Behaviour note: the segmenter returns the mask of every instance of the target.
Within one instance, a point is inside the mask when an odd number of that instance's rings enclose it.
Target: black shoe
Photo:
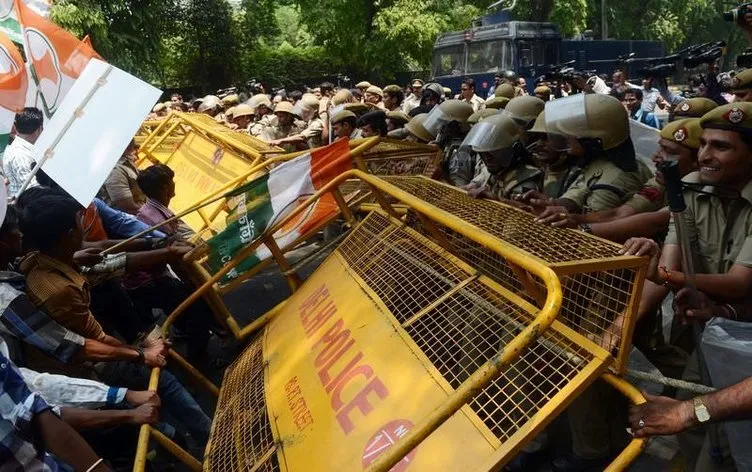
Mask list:
[[[599,472],[605,469],[605,468],[609,463],[609,459],[584,459],[579,457],[572,453],[570,453],[553,460],[552,467],[553,472]]]

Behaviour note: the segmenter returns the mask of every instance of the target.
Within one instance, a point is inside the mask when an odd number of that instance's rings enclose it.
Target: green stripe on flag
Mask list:
[[[258,237],[265,231],[274,215],[271,199],[267,184],[269,175],[267,174],[238,189],[233,194],[237,195],[228,201],[229,209],[226,229],[211,239],[207,243],[210,249],[208,260],[210,270],[214,273],[218,272],[240,250]],[[254,256],[245,261],[226,276],[223,281],[235,278],[259,262]]]

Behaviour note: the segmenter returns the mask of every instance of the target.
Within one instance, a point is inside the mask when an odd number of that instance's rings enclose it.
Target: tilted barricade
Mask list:
[[[599,317],[623,317],[622,342],[632,334],[635,305],[646,260],[616,255],[619,246],[570,230],[547,229],[539,235],[532,216],[493,202],[465,201],[454,189],[411,177],[378,178],[352,169],[331,182],[287,217],[294,220],[321,197],[353,178],[367,183],[375,192],[408,208],[407,222],[397,217],[389,203],[357,222],[349,208],[340,210],[353,229],[309,279],[295,289],[293,295],[256,321],[243,335],[255,334],[248,347],[225,373],[203,466],[204,470],[389,470],[395,465],[413,470],[498,470],[600,375],[636,402],[644,401],[632,387],[607,372],[609,368],[620,370],[621,347],[616,359],[598,344],[606,327],[595,329]],[[181,312],[263,243],[263,236],[251,243],[169,316],[165,331]],[[611,467],[622,470],[641,451],[645,441],[635,440]],[[158,434],[151,435],[194,469],[201,465]],[[143,426],[135,470],[142,470],[151,427]],[[463,212],[477,202],[476,216],[448,212],[449,202]],[[597,298],[598,287],[617,288],[627,296],[610,294]],[[504,217],[506,221],[483,226],[480,215]],[[155,368],[149,388],[155,389],[159,371]],[[284,220],[266,232],[269,236],[288,222]],[[495,262],[506,266],[498,274],[492,270]],[[277,253],[274,260],[284,266],[284,255]]]

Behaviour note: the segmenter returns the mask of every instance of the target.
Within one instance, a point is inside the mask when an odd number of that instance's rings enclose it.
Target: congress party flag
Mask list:
[[[0,32],[0,153],[4,150],[8,142],[8,138],[13,125],[15,114],[23,109],[26,103],[28,87],[28,78],[26,66],[20,52],[6,35]]]
[[[21,27],[18,20],[15,9],[15,0],[0,0],[0,32],[5,33],[14,43],[22,44],[23,40],[22,38]],[[26,5],[43,17],[48,17],[50,8],[50,0],[23,0]]]
[[[41,16],[21,0],[15,0],[16,15],[21,26],[24,49],[28,60],[31,66],[47,115],[52,116],[59,107],[68,91],[92,58],[102,59],[90,46],[79,40],[70,33]]]
[[[326,147],[319,148],[277,166],[267,174],[254,180],[234,192],[234,197],[227,202],[230,207],[226,229],[208,241],[209,252],[209,266],[213,272],[217,272],[243,248],[255,240],[269,228],[281,221],[310,196],[340,174],[352,168],[352,164],[348,141],[340,140]],[[273,237],[280,248],[285,248],[338,212],[338,205],[331,194],[326,194],[313,205],[278,230]],[[266,246],[262,246],[257,252],[228,273],[223,282],[236,278],[272,255]]]

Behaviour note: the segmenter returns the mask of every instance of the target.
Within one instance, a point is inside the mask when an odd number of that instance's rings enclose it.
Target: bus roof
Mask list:
[[[523,39],[527,38],[546,39],[556,40],[561,39],[561,33],[558,25],[552,23],[542,22],[533,22],[512,21],[502,23],[472,28],[464,31],[444,33],[438,36],[435,45],[436,48],[461,44],[466,41],[466,34],[471,34],[471,41],[479,41],[506,38]]]

